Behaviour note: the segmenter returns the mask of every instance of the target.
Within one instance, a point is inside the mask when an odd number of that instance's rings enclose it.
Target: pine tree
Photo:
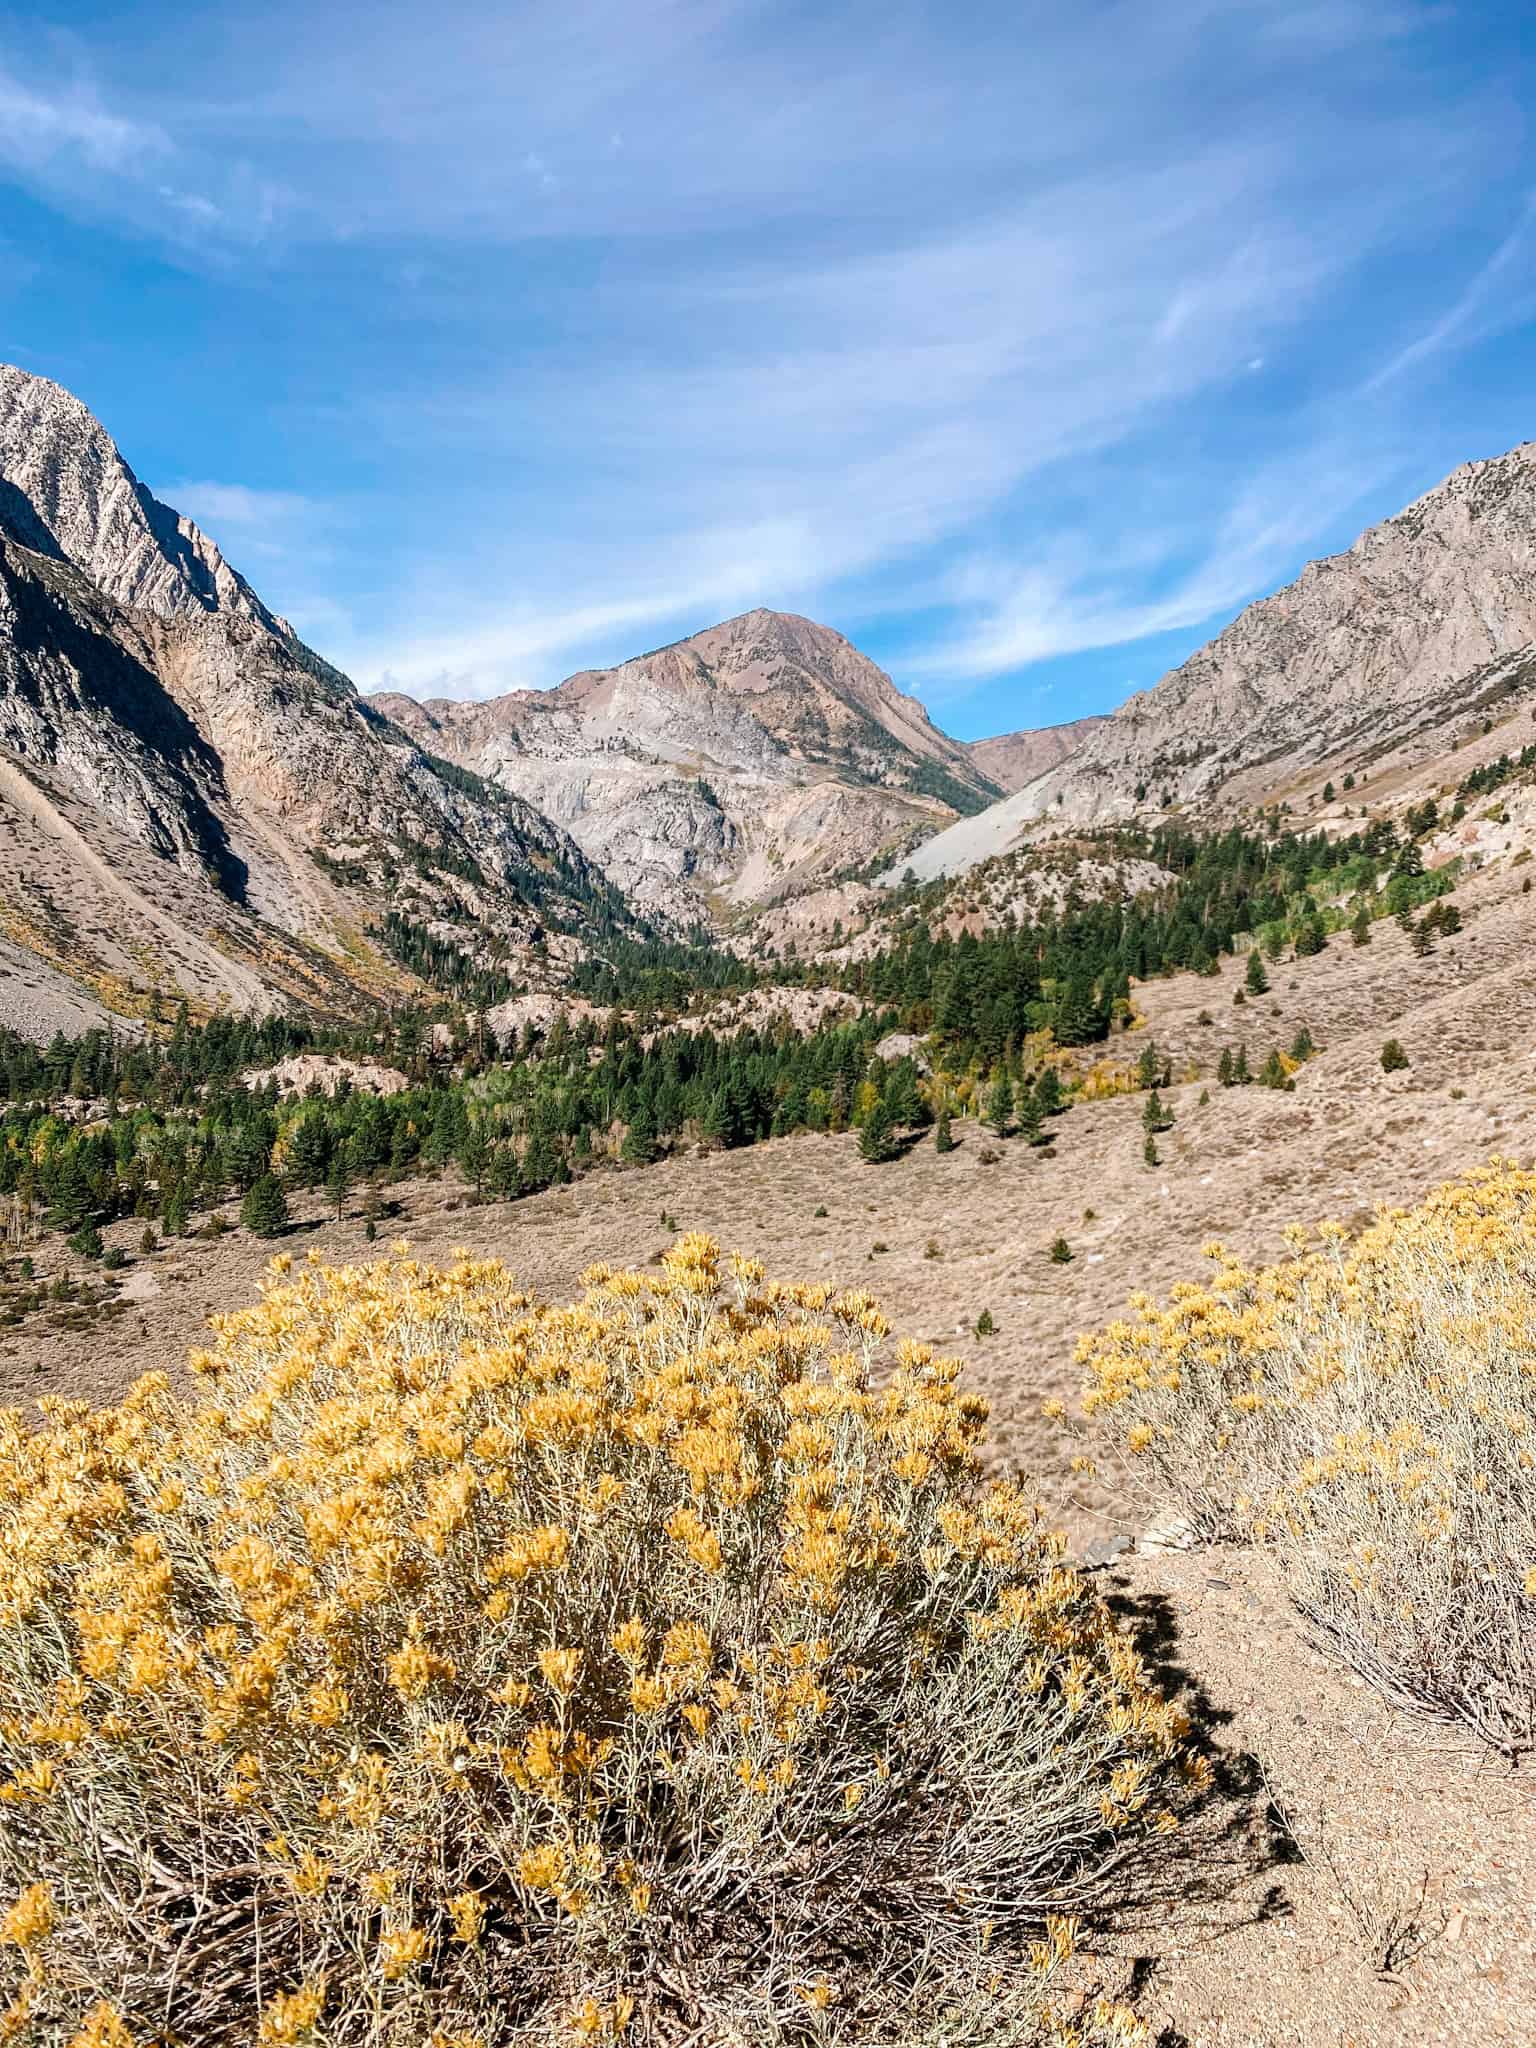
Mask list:
[[[1087,1044],[1104,1037],[1108,1021],[1106,1009],[1096,998],[1092,976],[1084,972],[1076,972],[1069,978],[1058,1002],[1053,1028],[1057,1043],[1064,1047],[1074,1047]]]
[[[1160,1162],[1160,1157],[1156,1143],[1154,1134],[1148,1130],[1145,1136],[1143,1155],[1145,1163],[1150,1167],[1156,1167]]]
[[[1252,1078],[1245,1044],[1239,1047],[1233,1067],[1233,1085],[1244,1086],[1251,1084]]]
[[[1014,1090],[1006,1070],[1002,1070],[998,1074],[988,1095],[986,1107],[986,1123],[1000,1139],[1007,1137],[1011,1128],[1014,1106]]]
[[[1217,1079],[1220,1086],[1228,1088],[1234,1085],[1234,1064],[1231,1049],[1224,1047],[1219,1058],[1217,1069]]]
[[[898,1157],[899,1149],[889,1109],[882,1095],[876,1102],[867,1115],[860,1130],[858,1145],[860,1158],[867,1163],[884,1163]]]
[[[294,1181],[302,1187],[318,1187],[324,1182],[330,1164],[331,1137],[326,1114],[322,1109],[311,1109],[298,1119],[291,1132],[286,1157],[286,1165]]]
[[[68,1230],[76,1229],[93,1219],[97,1211],[90,1178],[78,1154],[71,1150],[54,1182],[48,1220],[56,1227]]]
[[[722,1149],[732,1149],[745,1142],[746,1135],[742,1127],[739,1102],[735,1090],[727,1083],[722,1083],[711,1097],[703,1119],[703,1132],[706,1142]]]
[[[1020,1091],[1018,1105],[1019,1133],[1032,1145],[1041,1142],[1044,1114],[1036,1089],[1025,1086]]]
[[[1158,1090],[1154,1088],[1148,1097],[1143,1112],[1143,1125],[1148,1133],[1154,1134],[1170,1128],[1174,1121],[1174,1114],[1164,1103]]]
[[[1371,919],[1366,905],[1362,902],[1350,927],[1352,943],[1357,947],[1371,944]]]
[[[240,1218],[242,1225],[255,1236],[269,1239],[279,1234],[288,1223],[288,1208],[281,1184],[270,1172],[253,1184],[242,1200]]]
[[[225,1147],[225,1162],[227,1174],[237,1191],[243,1194],[270,1169],[270,1142],[262,1125],[266,1119],[245,1121],[232,1133]]]
[[[1399,853],[1392,872],[1392,879],[1404,878],[1411,879],[1421,876],[1424,872],[1423,857],[1418,845],[1411,838]]]
[[[562,1184],[571,1177],[563,1153],[551,1135],[542,1132],[535,1135],[523,1156],[520,1172],[520,1190],[525,1194],[537,1193],[553,1185]]]
[[[919,1089],[917,1072],[912,1060],[904,1059],[898,1063],[887,1084],[886,1093],[894,1122],[899,1126],[924,1129],[931,1120],[931,1112]]]
[[[1381,1050],[1380,1059],[1382,1070],[1386,1073],[1407,1069],[1410,1064],[1407,1054],[1399,1041],[1394,1038],[1385,1042]]]
[[[471,1184],[476,1194],[482,1193],[492,1162],[492,1150],[482,1126],[479,1122],[468,1125],[457,1147],[457,1161],[461,1172]]]
[[[347,1199],[352,1185],[352,1171],[347,1149],[344,1145],[337,1147],[332,1160],[326,1183],[326,1192],[338,1222],[344,1218]]]
[[[1245,990],[1250,995],[1258,996],[1268,992],[1269,985],[1259,950],[1255,948],[1249,952],[1245,980]]]
[[[952,1133],[949,1109],[945,1107],[940,1110],[935,1125],[934,1143],[936,1152],[942,1154],[950,1152],[957,1148],[957,1143]]]
[[[630,1164],[645,1165],[653,1162],[658,1155],[658,1144],[655,1120],[648,1103],[643,1102],[638,1105],[632,1118],[621,1149],[621,1157]]]
[[[1157,1085],[1160,1068],[1155,1041],[1149,1041],[1142,1051],[1137,1068],[1137,1084],[1143,1090],[1152,1088]]]

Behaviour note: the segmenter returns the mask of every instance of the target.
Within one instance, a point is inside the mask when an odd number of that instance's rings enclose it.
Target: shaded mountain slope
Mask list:
[[[551,986],[605,933],[642,930],[617,893],[565,834],[518,798],[427,754],[290,633],[197,531],[146,497],[95,421],[50,384],[30,393],[5,373],[5,491],[0,504],[0,933],[8,946],[3,994],[37,1029],[81,999],[129,1015],[183,997],[195,1008],[286,1000],[321,1008],[353,1008],[359,997],[404,992],[423,974],[467,994],[482,983]]]

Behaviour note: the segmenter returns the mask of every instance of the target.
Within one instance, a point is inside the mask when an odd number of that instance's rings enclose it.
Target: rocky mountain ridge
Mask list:
[[[200,532],[143,492],[100,425],[55,386],[6,371],[0,434],[0,972],[6,1009],[31,1024],[178,1001],[252,1008],[280,998],[323,1010],[354,1008],[359,996],[406,992],[422,973],[466,990],[554,985],[600,932],[646,930],[565,834],[521,800],[428,755],[291,634]]]
[[[1460,731],[1515,694],[1536,692],[1536,670],[1526,657],[1536,639],[1536,441],[1500,456],[1464,465],[1401,512],[1364,532],[1348,551],[1310,563],[1288,587],[1252,605],[1186,662],[1086,732],[1078,746],[985,813],[959,821],[889,872],[894,881],[908,864],[924,880],[963,870],[1021,843],[1041,827],[1108,822],[1170,807],[1216,816],[1298,796],[1312,784],[1359,774],[1407,747],[1447,753]]]
[[[165,615],[217,612],[254,619],[280,637],[293,638],[290,626],[268,609],[197,525],[160,502],[134,475],[106,431],[79,399],[46,378],[0,363],[0,523],[24,546],[65,559],[81,570],[104,595],[126,606]]]
[[[1009,795],[1058,764],[1070,758],[1105,721],[1104,715],[1092,715],[1079,719],[968,742],[967,751],[979,770]]]
[[[370,701],[428,746],[525,798],[561,825],[637,903],[681,925],[763,904],[910,846],[965,811],[983,808],[1000,788],[962,743],[952,740],[842,635],[802,617],[759,609],[607,670],[581,672],[550,691],[518,691],[482,704],[381,693]]]

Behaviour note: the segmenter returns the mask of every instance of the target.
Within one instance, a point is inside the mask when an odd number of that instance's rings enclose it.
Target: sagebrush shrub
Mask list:
[[[1205,1538],[1265,1540],[1277,1547],[1300,1607],[1355,1667],[1400,1701],[1465,1721],[1500,1748],[1516,1753],[1536,1745],[1536,1174],[1496,1161],[1408,1210],[1383,1211],[1354,1244],[1341,1224],[1324,1224],[1312,1251],[1297,1231],[1293,1261],[1252,1271],[1213,1244],[1214,1281],[1175,1287],[1165,1308],[1134,1297],[1133,1316],[1083,1340],[1079,1355],[1092,1374],[1085,1405],[1146,1475],[1150,1491],[1175,1504]]]
[[[1074,1939],[1070,1912],[1174,1822],[1169,1787],[1202,1768],[1180,1748],[1184,1727],[1024,1494],[976,1475],[985,1404],[958,1387],[959,1364],[907,1343],[879,1385],[869,1366],[888,1329],[868,1296],[778,1285],[694,1235],[650,1275],[594,1269],[577,1305],[537,1306],[495,1262],[431,1271],[403,1255],[355,1270],[276,1267],[262,1304],[218,1321],[201,1402],[182,1405],[153,1377],[110,1412],[52,1400],[38,1429],[0,1418],[0,1878],[11,1903],[0,1936],[12,2030],[39,2044],[324,2042],[381,2048],[618,2039],[655,2043],[1024,2042],[1052,2029],[1045,1996]],[[1086,2041],[1142,2038],[1130,2016],[1103,2005],[1055,2036]]]

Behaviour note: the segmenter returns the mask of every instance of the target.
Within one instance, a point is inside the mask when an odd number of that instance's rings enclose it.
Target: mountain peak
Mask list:
[[[286,622],[270,611],[199,527],[158,500],[136,477],[109,434],[82,401],[54,381],[12,365],[0,364],[0,526],[27,547],[68,560],[118,604],[166,616],[219,612],[249,618],[286,639],[293,637]]]
[[[836,630],[799,615],[758,607],[610,668],[580,672],[548,692],[512,692],[487,704],[415,703],[392,694],[372,701],[427,745],[527,799],[567,828],[580,846],[644,906],[681,923],[775,898],[901,850],[957,814],[982,807],[1000,786],[870,659]]]
[[[1536,673],[1536,441],[1462,465],[1406,507],[1364,531],[1347,550],[1314,560],[1286,587],[1255,602],[1175,669],[1085,731],[1080,743],[978,819],[964,821],[929,840],[910,861],[920,880],[958,871],[1013,847],[1042,826],[1118,820],[1175,806],[1210,813],[1283,802],[1310,806],[1325,780],[1434,757],[1503,707],[1530,704]]]

